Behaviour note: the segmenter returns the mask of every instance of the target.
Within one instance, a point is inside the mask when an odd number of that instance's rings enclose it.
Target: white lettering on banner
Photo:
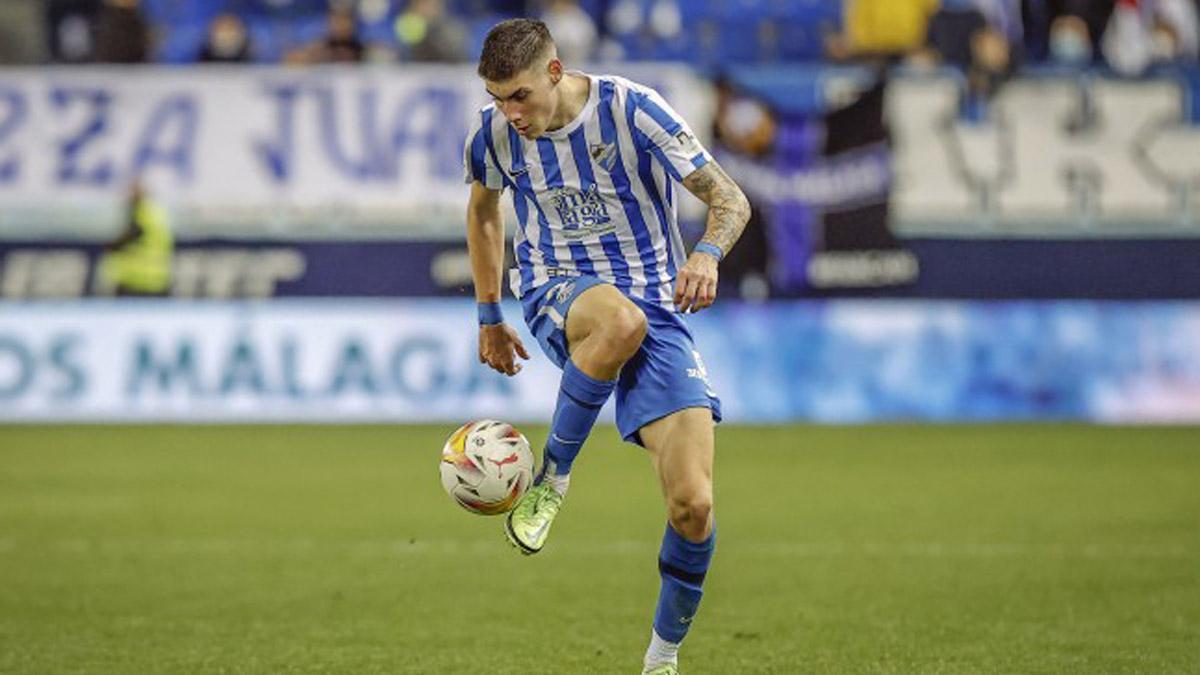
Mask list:
[[[460,424],[466,419],[497,418],[520,423],[549,420],[562,374],[544,355],[534,354],[517,377],[507,378],[477,362],[474,304],[469,300],[324,300],[259,302],[111,301],[10,303],[0,315],[0,422],[163,421],[204,422],[410,422]],[[1100,421],[1198,421],[1200,410],[1200,302],[1010,302],[836,301],[722,305],[688,319],[699,352],[680,374],[713,384],[726,422],[917,420],[1086,419]],[[517,323],[526,345],[534,339]],[[612,404],[601,414],[612,422]]]
[[[960,85],[951,78],[899,78],[890,85],[886,112],[895,137],[896,188],[892,199],[899,232],[916,233],[927,227],[954,234],[1038,232],[1101,236],[1118,232],[1142,234],[1200,230],[1200,180],[1200,128],[1184,125],[1183,85],[1173,80],[1130,82],[1055,78],[1019,80],[1008,84],[992,103],[987,122],[975,123],[959,120]]]
[[[412,66],[396,71],[333,67],[299,71],[292,69],[189,69],[186,79],[167,67],[140,69],[135,73],[112,69],[7,69],[0,73],[0,238],[110,239],[120,230],[125,190],[137,176],[169,210],[173,229],[182,237],[364,237],[375,236],[462,239],[462,215],[468,193],[461,181],[462,150],[467,130],[488,97],[471,68],[452,66]],[[698,128],[707,128],[712,109],[708,90],[690,70],[681,66],[655,66],[622,72],[659,89]]]

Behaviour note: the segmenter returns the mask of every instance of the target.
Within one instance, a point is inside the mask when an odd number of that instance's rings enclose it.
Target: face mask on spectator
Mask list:
[[[1050,49],[1053,60],[1059,63],[1069,65],[1085,65],[1092,60],[1092,47],[1088,40],[1078,32],[1070,30],[1058,30],[1051,36]]]

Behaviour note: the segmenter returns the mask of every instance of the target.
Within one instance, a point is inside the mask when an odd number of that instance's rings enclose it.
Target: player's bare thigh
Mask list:
[[[565,330],[572,361],[589,376],[605,380],[615,379],[622,365],[637,352],[645,335],[647,327],[646,317],[640,308],[614,286],[606,283],[593,286],[580,294],[571,305],[567,315]]]
[[[639,432],[642,442],[649,452],[652,463],[658,476],[668,511],[669,518],[677,531],[691,541],[699,542],[707,538],[712,528],[713,492],[714,424],[711,410],[705,407],[694,407],[678,411],[644,426]]]

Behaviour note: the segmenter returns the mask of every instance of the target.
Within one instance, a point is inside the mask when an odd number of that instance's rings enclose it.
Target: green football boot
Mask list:
[[[546,482],[533,487],[520,498],[506,519],[506,535],[510,542],[525,555],[535,554],[542,549],[548,536],[551,525],[559,510],[564,498]]]
[[[674,663],[665,663],[652,667],[654,668],[646,667],[642,672],[643,675],[679,675],[679,671],[677,665]]]

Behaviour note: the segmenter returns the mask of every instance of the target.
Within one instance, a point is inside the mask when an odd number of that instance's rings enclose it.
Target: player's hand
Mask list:
[[[522,366],[516,359],[516,355],[527,361],[530,357],[516,331],[506,323],[500,323],[492,325],[481,325],[479,331],[479,360],[497,371],[510,376],[514,375],[521,371]]]
[[[674,297],[674,305],[682,312],[695,312],[711,306],[716,299],[718,275],[718,262],[713,256],[701,252],[692,254],[677,275]]]

